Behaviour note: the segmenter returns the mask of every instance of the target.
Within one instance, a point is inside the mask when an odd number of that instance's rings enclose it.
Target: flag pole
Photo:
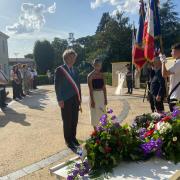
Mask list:
[[[133,42],[134,41],[136,40],[133,38],[137,38],[135,36],[135,24],[133,20],[133,25],[132,34],[132,56],[131,64],[132,78],[132,86],[134,89],[134,78],[133,65],[133,53],[134,43],[136,42]]]

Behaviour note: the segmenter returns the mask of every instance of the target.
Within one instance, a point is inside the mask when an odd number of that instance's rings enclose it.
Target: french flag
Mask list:
[[[141,69],[146,62],[146,60],[144,56],[143,38],[143,32],[145,19],[145,15],[144,4],[143,0],[140,0],[139,18],[139,25],[137,31],[137,35],[135,32],[135,27],[133,30],[133,39],[132,37],[133,47],[132,56],[133,64],[139,69]]]
[[[147,60],[152,62],[154,58],[154,52],[155,48],[154,41],[155,37],[154,39],[154,20],[155,4],[155,0],[150,0],[150,2],[147,10],[146,19],[144,25],[143,37],[144,43],[144,55]]]

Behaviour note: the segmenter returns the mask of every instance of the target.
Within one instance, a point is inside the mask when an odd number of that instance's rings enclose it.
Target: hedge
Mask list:
[[[53,76],[49,82],[49,80],[47,76],[48,75],[38,75],[37,80],[37,85],[42,85],[53,84],[54,82],[54,78]],[[106,84],[111,85],[112,85],[112,73],[104,73]],[[81,74],[80,75],[80,82],[83,83],[87,83],[87,75]]]
[[[112,73],[107,73],[109,72],[105,73],[104,73],[106,84],[112,86]]]
[[[37,85],[42,85],[53,84],[54,83],[53,80],[53,76],[49,82],[49,80],[47,75],[38,75],[37,80]]]

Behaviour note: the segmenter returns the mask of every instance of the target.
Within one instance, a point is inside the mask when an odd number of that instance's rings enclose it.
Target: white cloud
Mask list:
[[[112,13],[112,15],[115,15],[117,11],[122,11],[130,13],[134,13],[138,12],[139,6],[139,1],[137,0],[96,0],[92,2],[91,3],[91,8],[94,9],[100,7],[102,4],[107,3],[114,7],[115,7],[115,9]]]
[[[91,2],[91,8],[94,9],[100,7],[102,4],[107,3],[108,3],[114,6],[119,4],[120,2],[120,0],[96,0],[93,2]]]
[[[46,8],[44,4],[37,4],[37,5],[29,3],[23,3],[21,6],[21,14],[20,14],[18,22],[17,22],[10,26],[6,26],[6,31],[10,34],[19,34],[30,33],[40,31],[40,30],[46,22],[44,14],[47,13],[55,13],[56,9],[56,3],[55,3],[47,8]]]
[[[115,8],[113,12],[110,14],[115,15],[118,11],[122,12],[121,11],[133,14],[137,13],[135,14],[137,14],[139,10],[139,0],[92,0],[91,4],[90,4],[92,9],[95,9],[102,6],[104,4],[108,4],[114,7]],[[167,1],[168,0],[161,0],[161,4]],[[148,3],[148,0],[144,0],[144,3]]]

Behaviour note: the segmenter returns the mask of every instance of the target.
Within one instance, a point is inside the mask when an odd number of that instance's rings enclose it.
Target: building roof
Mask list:
[[[0,36],[5,37],[7,40],[9,37],[9,36],[0,31]]]
[[[27,62],[34,62],[34,59],[26,58],[9,58],[9,62],[17,62],[19,63],[24,62],[22,63]]]

